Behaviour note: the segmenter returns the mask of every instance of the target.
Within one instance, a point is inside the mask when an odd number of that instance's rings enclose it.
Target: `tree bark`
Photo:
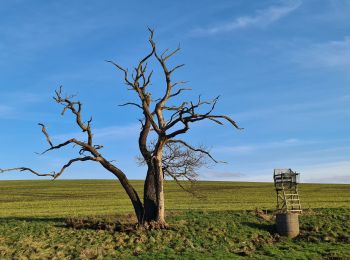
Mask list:
[[[155,163],[156,181],[156,188],[157,194],[156,192],[158,204],[157,205],[157,220],[160,224],[165,225],[165,207],[164,188],[164,176],[162,166],[162,154],[156,157],[155,159]]]
[[[148,166],[147,174],[144,185],[144,220],[145,222],[149,222],[156,221],[157,219],[157,208],[158,201],[157,203],[156,187],[155,183],[156,179],[154,168],[151,162]]]
[[[145,223],[149,223],[154,222],[159,227],[164,227],[166,224],[165,220],[164,193],[164,181],[162,167],[161,158],[154,157],[151,163],[148,164],[148,169],[144,187],[144,219]]]

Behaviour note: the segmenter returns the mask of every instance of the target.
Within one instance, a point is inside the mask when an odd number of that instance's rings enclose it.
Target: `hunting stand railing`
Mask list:
[[[298,191],[298,186],[300,175],[299,173],[294,172],[290,169],[274,169],[274,182],[277,195],[277,213],[302,213]]]

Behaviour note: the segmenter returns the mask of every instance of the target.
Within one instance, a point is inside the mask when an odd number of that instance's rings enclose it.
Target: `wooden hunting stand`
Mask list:
[[[277,195],[277,213],[302,213],[298,191],[298,186],[300,174],[292,171],[291,169],[274,169],[274,182]]]
[[[300,202],[298,191],[298,187],[299,179],[300,174],[292,171],[291,169],[274,169],[274,182],[277,195],[276,229],[278,233],[283,236],[287,236],[291,238],[297,237],[299,234],[299,214],[302,212]]]

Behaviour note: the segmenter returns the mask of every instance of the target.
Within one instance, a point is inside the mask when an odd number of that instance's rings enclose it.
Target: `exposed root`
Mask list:
[[[137,224],[137,220],[134,216],[130,214],[131,215],[107,216],[93,216],[79,217],[77,216],[65,218],[65,226],[69,228],[80,229],[104,230],[111,232],[133,232],[138,231],[161,230],[167,230],[171,228],[167,223],[158,221],[150,221],[143,224]]]
[[[139,225],[139,229],[142,230],[156,230],[169,229],[170,227],[167,223],[158,221],[148,221],[150,222],[146,222],[142,225]]]

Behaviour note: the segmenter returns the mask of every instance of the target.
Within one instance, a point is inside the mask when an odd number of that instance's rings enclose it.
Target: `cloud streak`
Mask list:
[[[325,67],[330,68],[343,68],[348,69],[350,65],[350,36],[346,36],[343,40],[339,41],[331,41],[324,43],[318,44],[314,44],[303,50],[295,54],[294,61],[304,66],[304,67],[315,68]]]
[[[312,100],[305,101],[302,103],[298,103],[284,104],[276,106],[272,106],[268,108],[263,107],[259,107],[253,110],[241,111],[230,116],[237,118],[239,121],[244,120],[256,120],[257,118],[270,117],[277,114],[282,115],[286,114],[299,116],[302,115],[311,115],[315,117],[321,115],[335,114],[348,113],[347,105],[350,100],[350,95],[342,95],[335,97],[329,97],[326,99],[314,101],[314,97]]]
[[[303,182],[329,183],[350,183],[350,161],[339,161],[337,162],[329,163],[325,164],[313,165],[302,168],[301,167],[301,171],[304,172],[302,179]]]
[[[290,138],[290,139],[281,140],[281,141],[268,142],[259,144],[255,144],[240,146],[225,146],[219,147],[214,149],[215,152],[239,154],[250,154],[255,152],[259,150],[274,149],[284,148],[288,147],[305,145],[307,142],[294,138]]]
[[[238,17],[232,21],[206,28],[199,28],[193,31],[193,34],[198,35],[213,35],[221,33],[230,32],[235,30],[248,28],[253,27],[265,27],[275,22],[288,15],[292,12],[299,8],[302,3],[301,1],[287,1],[284,5],[276,6],[271,6],[266,9],[256,11],[256,14],[251,16],[242,16]]]
[[[32,106],[44,102],[47,98],[42,94],[38,94],[27,92],[23,92],[15,91],[13,92],[2,92],[0,99],[0,118],[5,119],[28,120],[34,117],[35,114],[39,114],[40,112],[33,113],[28,109]]]
[[[7,118],[12,115],[14,111],[13,107],[5,105],[0,105],[0,118]]]
[[[244,175],[238,172],[217,171],[216,171],[210,171],[206,172],[201,172],[199,175],[199,179],[202,180],[237,180],[237,178],[245,177],[244,176]]]
[[[292,169],[297,171],[301,173],[301,183],[317,183],[350,184],[350,160],[342,160],[340,161],[335,161],[327,163],[322,163],[316,164],[310,163],[296,167],[292,165]],[[270,167],[266,168],[262,168],[259,170],[245,170],[241,172],[243,173],[224,176],[219,180],[227,180],[255,182],[273,182],[272,174],[273,172],[273,168],[279,168],[277,167]],[[208,174],[208,176],[204,174],[204,178],[214,180],[218,179],[213,172],[213,174]]]
[[[100,128],[92,129],[94,136],[94,137],[97,142],[99,141],[103,141],[126,140],[135,140],[135,138],[137,138],[139,132],[140,126],[137,124],[130,124],[132,125],[120,126],[115,126]],[[84,140],[85,138],[86,140],[86,134],[85,134],[81,132],[73,132],[75,133],[70,133],[51,136],[56,142],[61,142],[74,137],[75,138]]]

